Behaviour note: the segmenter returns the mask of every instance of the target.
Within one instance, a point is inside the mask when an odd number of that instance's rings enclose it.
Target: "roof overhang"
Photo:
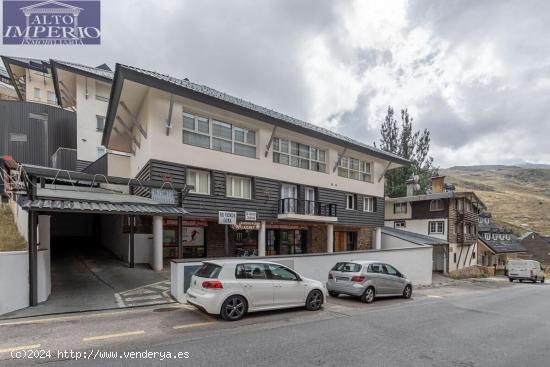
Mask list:
[[[11,82],[15,89],[18,96],[21,101],[25,101],[26,97],[20,89],[18,82],[19,77],[26,74],[26,69],[33,70],[44,73],[48,73],[49,64],[47,62],[40,60],[25,59],[6,56],[1,56],[3,62],[6,70],[8,72]]]
[[[406,166],[410,165],[410,161],[389,153],[373,148],[371,148],[358,144],[302,126],[290,123],[289,122],[231,102],[176,84],[173,82],[140,72],[120,64],[116,64],[115,74],[102,142],[102,144],[108,148],[118,108],[125,81],[131,81],[149,87],[164,91],[168,93],[190,99],[210,105],[276,126],[341,146],[350,148],[355,151],[388,161],[394,165],[392,169],[398,166]]]

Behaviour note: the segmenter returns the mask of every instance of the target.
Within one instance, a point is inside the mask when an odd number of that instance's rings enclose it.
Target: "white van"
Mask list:
[[[545,274],[541,264],[537,261],[533,260],[508,260],[506,267],[508,276],[510,283],[517,279],[521,282],[524,280],[529,280],[534,282],[541,281],[543,284],[545,280]]]

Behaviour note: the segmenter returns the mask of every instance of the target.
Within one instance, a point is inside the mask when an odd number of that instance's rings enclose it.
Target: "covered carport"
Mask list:
[[[22,209],[28,213],[29,273],[29,305],[38,306],[38,294],[51,285],[51,294],[48,301],[39,305],[43,313],[52,313],[127,306],[132,304],[124,300],[124,295],[129,294],[128,299],[155,299],[154,289],[168,293],[169,285],[167,273],[163,272],[162,242],[163,230],[163,217],[177,218],[179,224],[186,213],[181,204],[189,188],[165,183],[96,175],[31,166],[25,166],[22,182],[27,194],[19,196],[18,203]],[[48,251],[47,266],[51,271],[51,279],[40,279],[37,264],[39,251]],[[133,194],[137,187],[141,190],[161,190],[168,194],[163,198],[174,198],[161,202]],[[151,224],[151,233],[147,235],[136,234],[136,228],[147,219]],[[40,276],[48,278],[50,274],[42,272]]]

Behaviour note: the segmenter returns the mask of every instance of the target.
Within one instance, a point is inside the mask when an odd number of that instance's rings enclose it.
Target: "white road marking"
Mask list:
[[[5,353],[18,351],[22,350],[35,349],[40,347],[42,345],[40,344],[31,344],[33,345],[28,345],[15,347],[3,349],[0,349],[0,353]]]
[[[145,334],[145,330],[139,330],[141,331],[136,331],[120,333],[111,334],[103,335],[98,336],[86,337],[81,340],[85,341],[91,341],[100,340],[130,336],[140,335]]]
[[[185,329],[203,326],[208,325],[214,323],[214,321],[208,321],[206,322],[196,323],[179,325],[173,326],[173,329]]]
[[[162,298],[162,295],[148,295],[144,296],[130,297],[125,298],[125,303],[129,301],[129,302],[133,301],[152,300]]]

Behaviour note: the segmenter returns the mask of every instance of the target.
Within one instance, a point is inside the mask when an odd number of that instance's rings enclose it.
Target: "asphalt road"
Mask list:
[[[357,300],[346,298],[331,299],[322,312],[299,310],[254,314],[241,321],[233,323],[223,322],[186,307],[172,308],[147,308],[112,312],[70,315],[51,318],[0,321],[0,366],[42,364],[51,366],[85,365],[96,366],[129,365],[136,366],[177,365],[200,366],[479,366],[548,366],[550,362],[550,284],[464,283],[452,286],[418,290],[412,300],[394,299],[380,300],[371,305],[360,304]],[[12,359],[12,354],[21,346],[38,354],[49,350],[54,355],[41,359]],[[97,358],[76,360],[77,355],[57,355],[57,350],[79,352],[81,358]],[[127,355],[133,351],[142,355]],[[107,351],[112,358],[106,358]]]

